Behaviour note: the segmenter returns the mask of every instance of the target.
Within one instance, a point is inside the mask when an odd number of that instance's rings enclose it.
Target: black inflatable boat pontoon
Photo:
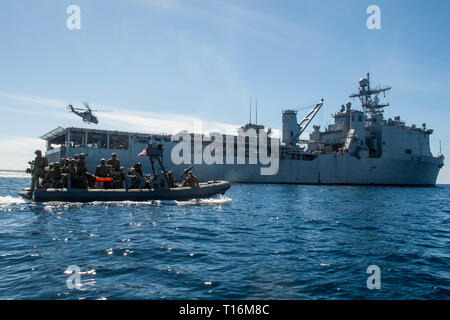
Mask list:
[[[224,194],[230,187],[230,183],[226,181],[212,181],[204,183],[200,183],[198,187],[181,187],[166,189],[162,188],[154,189],[99,189],[73,189],[69,190],[65,189],[37,189],[32,192],[28,189],[24,189],[18,193],[24,198],[38,202],[60,201],[63,202],[82,202],[105,201],[137,201],[160,200],[183,200],[199,198],[206,198],[218,194]]]

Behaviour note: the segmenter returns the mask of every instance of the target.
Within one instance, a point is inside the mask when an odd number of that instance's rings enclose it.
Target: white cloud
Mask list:
[[[134,112],[126,111],[128,112],[115,111],[115,112],[102,115],[104,123],[117,127],[121,130],[160,133],[172,134],[177,133],[183,130],[188,130],[189,132],[204,133],[215,131],[216,132],[222,132],[232,134],[236,134],[236,129],[240,126],[237,125],[211,121],[204,121],[198,118],[174,114],[160,114],[145,112],[134,111]]]
[[[28,137],[0,135],[0,150],[3,150],[0,154],[0,168],[3,169],[13,170],[16,169],[24,169],[28,167],[28,161],[33,160],[34,156],[34,150],[39,149],[44,150],[45,146],[45,142],[41,139]]]
[[[19,95],[2,92],[0,92],[0,96],[4,99],[15,101],[22,102],[32,105],[36,105],[36,104],[59,109],[63,106],[68,104],[67,101],[47,98],[33,96]]]
[[[105,109],[110,109],[112,112],[101,113],[99,128],[105,129],[149,132],[158,133],[166,133],[170,134],[185,130],[202,133],[213,132],[222,132],[230,134],[235,134],[237,129],[240,125],[236,124],[232,124],[215,121],[205,121],[197,117],[168,113],[157,113],[145,112],[122,107],[105,105],[96,103],[92,103],[96,108]],[[6,93],[0,93],[0,98],[6,98],[6,100],[1,100],[0,110],[19,113],[35,117],[40,115],[48,118],[50,110],[53,117],[55,117],[66,120],[68,112],[62,110],[61,106],[67,105],[67,101],[42,97],[17,95]],[[3,106],[8,103],[12,103],[15,107]],[[26,103],[17,105],[16,102],[24,102]],[[61,110],[55,114],[55,108]],[[35,107],[39,106],[38,111]]]

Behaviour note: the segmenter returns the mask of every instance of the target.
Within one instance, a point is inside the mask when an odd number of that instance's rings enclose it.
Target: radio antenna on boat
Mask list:
[[[170,183],[168,178],[167,173],[163,165],[163,145],[160,143],[152,142],[154,143],[149,143],[146,148],[145,153],[148,157],[151,163],[152,172],[154,177],[159,173],[156,172],[154,167],[155,161],[157,162],[162,170],[164,178],[168,185],[170,187]]]

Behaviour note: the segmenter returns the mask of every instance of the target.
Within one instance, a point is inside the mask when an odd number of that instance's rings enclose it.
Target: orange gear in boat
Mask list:
[[[96,177],[96,182],[112,182],[113,180],[113,178],[111,177]]]

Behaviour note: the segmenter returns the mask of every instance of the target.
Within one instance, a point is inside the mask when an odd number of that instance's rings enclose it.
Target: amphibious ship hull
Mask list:
[[[278,172],[273,175],[261,175],[262,164],[249,164],[248,157],[245,164],[237,164],[236,158],[233,164],[194,164],[193,170],[200,181],[219,180],[224,180],[237,183],[316,184],[345,185],[370,185],[435,186],[439,171],[444,159],[430,156],[413,156],[407,159],[371,158],[358,158],[353,156],[330,154],[318,154],[304,153],[308,157],[298,157],[301,159],[291,159],[291,155],[281,153]],[[89,171],[93,173],[101,158],[109,158],[112,150],[104,149],[73,148],[63,156],[73,157],[77,153],[87,152],[86,164]],[[148,160],[144,157],[138,157],[137,154],[142,151],[142,145],[131,147],[128,151],[116,151],[123,167],[127,168],[132,166],[135,162],[141,161],[144,172],[150,172],[151,168]],[[163,163],[166,169],[174,171],[174,177],[178,179],[183,171],[189,164],[175,165],[171,160],[171,151],[176,142],[163,141],[164,149]],[[54,154],[49,157],[49,162],[59,161],[60,157]]]
[[[318,155],[315,159],[309,161],[285,159],[280,160],[278,173],[274,175],[260,175],[260,165],[240,165],[236,164],[230,165],[194,165],[195,173],[202,179],[223,179],[231,182],[240,183],[312,184],[347,185],[388,185],[411,186],[435,186],[441,163],[438,159],[430,157],[411,160],[375,159],[359,159],[354,157],[334,155]],[[177,170],[175,166],[171,169]]]

